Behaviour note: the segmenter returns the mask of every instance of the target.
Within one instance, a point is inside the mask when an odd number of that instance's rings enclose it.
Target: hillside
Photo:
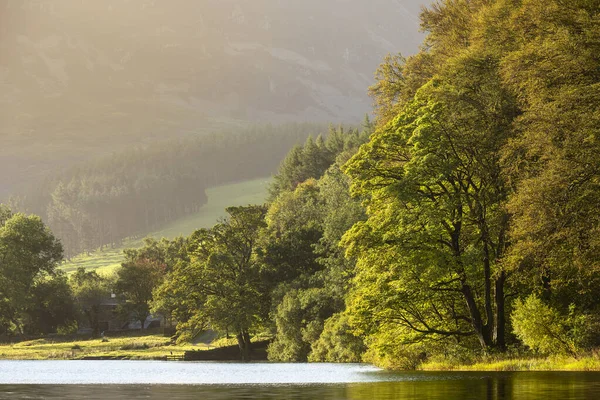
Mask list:
[[[169,224],[162,229],[147,235],[158,239],[163,237],[170,238],[189,235],[197,229],[212,227],[218,220],[226,215],[224,207],[254,204],[260,204],[264,202],[267,196],[267,189],[270,178],[261,178],[253,180],[211,188],[207,190],[208,201],[199,212]],[[139,247],[142,243],[142,238],[125,240],[121,246],[113,249],[93,252],[89,255],[81,255],[63,264],[61,269],[69,273],[80,267],[97,270],[100,272],[109,273],[119,266],[123,259],[123,249]]]
[[[68,166],[92,156],[159,139],[210,132],[224,126],[236,126],[248,121],[274,122],[299,121],[351,122],[361,119],[371,108],[366,88],[373,83],[373,72],[387,52],[415,53],[422,36],[416,34],[421,0],[407,1],[379,0],[364,2],[341,0],[322,1],[218,0],[156,2],[148,0],[125,1],[75,2],[68,0],[2,0],[0,4],[0,134],[4,141],[0,154],[0,196],[9,192],[14,185],[39,177],[47,170],[59,166]]]

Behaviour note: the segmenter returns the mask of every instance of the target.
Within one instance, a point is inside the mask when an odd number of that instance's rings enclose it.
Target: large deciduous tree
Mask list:
[[[500,162],[500,151],[512,136],[511,123],[517,111],[514,100],[501,84],[497,57],[485,51],[473,49],[459,53],[439,68],[437,76],[421,87],[412,98],[399,108],[396,118],[378,130],[347,165],[346,171],[354,180],[354,190],[368,199],[369,220],[356,225],[345,237],[350,253],[359,257],[359,268],[352,303],[356,313],[366,318],[376,327],[383,323],[403,326],[416,341],[430,336],[459,338],[475,334],[483,349],[505,347],[505,287],[507,276],[501,262],[505,252],[509,217],[505,205],[509,192]]]
[[[147,258],[134,258],[123,263],[121,268],[117,272],[117,277],[115,288],[118,293],[124,297],[125,303],[121,305],[120,309],[121,313],[127,316],[134,321],[139,321],[143,330],[146,319],[150,314],[150,304],[153,298],[153,292],[161,283],[165,275],[165,264],[159,262],[159,261]]]
[[[67,316],[62,320],[50,317],[46,318],[39,315],[27,315],[36,312],[45,313],[35,304],[46,301],[40,298],[47,296],[49,290],[43,290],[41,286],[47,286],[46,289],[51,289],[48,281],[53,279],[56,274],[56,267],[62,259],[63,250],[60,243],[37,216],[20,214],[12,215],[5,209],[1,213],[4,221],[0,228],[0,306],[2,322],[5,328],[13,327],[19,333],[24,333],[24,324],[28,321],[40,322],[43,318],[44,330],[51,329],[67,321],[72,315]],[[54,288],[62,290],[63,286],[57,283]],[[32,327],[27,330],[37,331],[37,327]]]
[[[163,285],[156,290],[156,304],[174,304],[181,301],[175,309],[178,317],[184,319],[177,329],[203,328],[207,327],[224,332],[235,333],[243,360],[249,360],[251,331],[259,326],[268,315],[268,290],[261,277],[260,266],[256,259],[255,253],[259,231],[265,226],[264,218],[266,213],[266,206],[227,207],[228,217],[210,229],[200,229],[190,236],[188,249],[190,261],[176,264]]]
[[[158,290],[163,285],[166,275],[174,269],[178,263],[189,263],[189,258],[187,252],[188,240],[182,237],[178,237],[172,240],[165,239],[157,240],[153,238],[145,238],[143,247],[135,249],[125,249],[125,261],[117,272],[116,290],[125,297],[126,302],[121,308],[124,313],[128,314],[131,319],[140,321],[143,329],[144,322],[150,313],[151,309],[163,316],[165,320],[170,319],[174,310],[177,306],[172,301],[168,301],[166,297],[172,297],[166,291],[163,296],[154,296],[154,292]]]

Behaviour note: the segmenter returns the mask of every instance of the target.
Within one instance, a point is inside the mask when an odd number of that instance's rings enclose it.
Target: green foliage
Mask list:
[[[416,55],[406,58],[399,54],[395,55],[387,55],[375,73],[376,83],[368,89],[375,102],[376,126],[383,126],[395,118],[399,109],[412,99],[417,90],[431,78],[434,74],[433,61],[431,54],[425,52],[421,52]],[[371,125],[370,130],[376,127]]]
[[[297,185],[311,178],[319,179],[334,162],[336,157],[343,152],[353,149],[365,141],[365,137],[369,135],[372,128],[371,122],[367,121],[362,132],[352,129],[346,131],[342,126],[335,128],[331,126],[325,140],[322,136],[318,136],[316,141],[310,136],[303,146],[294,146],[280,165],[277,173],[274,177],[270,192],[270,201],[276,200],[277,196],[287,191],[293,191]]]
[[[212,329],[235,333],[244,359],[248,359],[249,355],[250,331],[257,328],[266,316],[268,309],[268,291],[261,278],[259,265],[256,260],[255,251],[258,231],[265,226],[264,218],[266,211],[266,206],[227,207],[228,217],[210,229],[200,229],[190,236],[188,250],[190,257],[188,261],[179,257],[179,262],[175,264],[164,283],[155,292],[154,308],[171,308],[179,322],[178,331],[186,337],[193,337],[196,332],[210,326]]]
[[[77,333],[78,329],[78,325],[77,320],[75,320],[68,323],[60,325],[55,332],[59,335],[73,335]]]
[[[535,295],[531,295],[525,301],[517,300],[512,316],[514,332],[524,344],[536,351],[548,354],[554,352],[575,352],[574,345],[567,336],[567,330],[565,322],[562,315],[556,310],[546,305]]]
[[[99,319],[100,307],[103,302],[111,298],[112,290],[114,283],[112,279],[99,275],[94,271],[87,271],[83,268],[80,268],[70,276],[69,281],[79,312],[89,326],[96,336],[99,332]]]
[[[297,291],[285,295],[277,307],[277,313],[275,316],[275,321],[277,329],[277,335],[275,341],[269,345],[268,352],[270,361],[293,362],[306,361],[310,348],[309,344],[304,341],[302,335],[303,322],[305,323],[302,307]]]
[[[503,290],[504,276],[498,262],[504,253],[507,215],[502,205],[507,193],[499,163],[499,150],[506,141],[511,102],[501,90],[489,64],[480,64],[480,57],[474,55],[458,60],[445,71],[446,76],[423,86],[395,120],[373,134],[370,141],[347,164],[346,171],[353,178],[354,192],[367,197],[369,219],[351,229],[344,237],[350,254],[360,258],[354,301],[377,327],[384,321],[393,320],[421,334],[457,337],[474,334],[479,337],[483,347],[494,346],[492,335],[503,345],[503,325],[497,324],[493,309],[502,314],[501,304],[492,304],[492,284],[498,290]],[[474,287],[486,288],[480,298]],[[473,69],[467,74],[461,71],[466,68]]]
[[[64,279],[56,275],[56,267],[62,259],[62,246],[38,216],[28,216],[19,213],[8,218],[0,228],[0,322],[5,331],[13,329],[20,333],[26,331],[50,331],[70,319],[69,308],[70,293]],[[64,310],[60,309],[63,304]]]
[[[352,227],[343,238],[349,256],[358,257],[356,276],[347,300],[353,328],[369,337],[369,355],[385,364],[404,357],[401,353],[421,343],[443,342],[447,348],[458,342],[472,347],[474,336],[485,351],[505,349],[508,331],[506,293],[540,293],[560,310],[574,302],[578,311],[563,330],[565,335],[588,337],[582,327],[594,325],[592,320],[579,323],[597,310],[598,271],[599,185],[598,111],[598,2],[573,2],[529,0],[524,2],[502,1],[440,1],[425,9],[420,18],[428,35],[424,47],[415,57],[387,56],[377,73],[378,83],[370,90],[376,101],[377,130],[345,167],[351,177],[353,193],[364,197],[369,219]]]
[[[277,334],[275,339],[268,349],[269,359],[274,361],[291,362],[303,362],[307,361],[311,348],[311,344],[315,342],[321,334],[326,319],[333,315],[337,308],[328,290],[318,288],[288,290],[278,306],[273,316],[277,330]]]
[[[318,340],[312,343],[312,350],[307,360],[313,362],[362,362],[362,356],[366,349],[362,339],[353,334],[351,326],[346,315],[339,313],[327,319]]]
[[[145,258],[135,258],[127,260],[117,272],[117,278],[115,284],[115,289],[117,293],[125,298],[125,303],[120,305],[120,313],[125,316],[135,321],[140,321],[142,329],[144,328],[144,322],[150,314],[150,303],[152,299],[153,291],[163,280],[166,272],[166,265],[157,260]]]
[[[335,163],[330,167],[318,182],[319,194],[322,200],[323,232],[323,237],[320,244],[327,246],[329,250],[333,251],[339,248],[338,244],[345,232],[350,228],[358,221],[366,218],[365,211],[361,204],[360,198],[353,198],[350,194],[350,178],[343,173],[341,169],[343,165],[354,153],[357,149],[341,153],[337,158]]]
[[[300,184],[292,191],[282,192],[270,206],[267,216],[267,228],[262,232],[260,254],[264,272],[273,288],[271,296],[272,312],[276,332],[275,339],[268,350],[270,359],[282,361],[306,361],[314,350],[314,345],[321,337],[326,321],[336,313],[343,311],[347,285],[354,264],[353,260],[345,259],[338,243],[345,230],[365,216],[358,200],[349,198],[349,179],[340,171],[340,166],[356,149],[347,150],[343,134],[339,131],[328,136],[330,150],[340,152],[335,163],[328,168],[319,180],[309,179]],[[359,346],[348,350],[354,355],[337,351],[349,341],[347,336],[334,336],[326,332],[321,343],[336,342],[338,350],[330,354],[323,354],[323,343],[319,349],[319,357],[359,359]]]
[[[56,275],[40,281],[35,284],[31,291],[30,303],[25,311],[27,316],[24,320],[24,332],[30,334],[43,334],[54,333],[65,327],[72,325],[76,319],[76,310],[73,295],[68,284],[67,277],[59,272]]]
[[[387,369],[402,370],[412,370],[417,369],[420,365],[430,354],[434,352],[436,340],[426,341],[414,341],[409,338],[415,333],[400,324],[384,322],[374,334],[366,335],[360,335],[365,337],[364,342],[367,348],[363,356],[363,361],[375,364]],[[351,327],[355,327],[358,325],[354,315],[349,314],[349,322]],[[442,346],[447,347],[449,342],[444,342]]]
[[[150,260],[161,265],[165,272],[171,271],[176,263],[182,261],[190,261],[187,252],[188,241],[184,238],[180,236],[171,240],[164,238],[159,240],[149,237],[143,240],[144,245],[139,248],[124,250],[124,254],[127,261],[140,260]]]
[[[597,1],[549,2],[530,1],[522,3],[507,22],[507,30],[514,33],[516,40],[510,47],[501,64],[501,71],[505,85],[517,95],[522,112],[514,124],[520,135],[505,151],[506,165],[517,188],[517,193],[510,199],[509,208],[514,215],[510,233],[514,244],[509,259],[511,267],[536,289],[543,288],[545,297],[565,308],[573,301],[580,309],[595,311],[600,283],[600,246],[598,241],[600,225],[600,218],[597,210],[600,199],[600,77],[598,66],[600,62],[600,15]]]
[[[166,298],[154,302],[154,294],[163,282],[166,275],[180,263],[189,263],[189,258],[187,250],[188,241],[181,236],[171,240],[163,238],[159,241],[152,238],[144,238],[144,246],[137,249],[125,249],[125,261],[117,272],[117,279],[115,283],[115,287],[119,294],[124,296],[126,302],[120,306],[122,314],[140,322],[143,328],[144,322],[150,313],[151,306],[157,312],[161,313],[168,319],[176,306]]]
[[[254,252],[257,237],[256,232],[264,226],[265,206],[248,206],[244,207],[231,207],[226,210],[230,217],[209,230],[199,230],[190,237],[193,268],[199,268],[199,290],[207,296],[205,310],[215,328],[227,329],[231,328],[233,332],[245,331],[256,325],[264,311],[261,306],[262,291],[259,266],[255,259]]]
[[[274,177],[274,181],[270,190],[270,198],[274,199],[281,191],[293,189],[296,185],[304,180],[304,178],[301,174],[302,172],[302,162],[303,154],[302,147],[296,144],[288,153],[280,165],[278,172]]]
[[[583,350],[589,350],[596,340],[599,330],[598,318],[591,315],[581,314],[572,305],[566,316],[554,308],[546,304],[536,295],[531,295],[524,300],[517,300],[512,314],[513,328],[516,335],[523,343],[535,351],[545,354],[567,353],[574,354]]]
[[[294,191],[282,193],[270,206],[266,216],[266,228],[261,235],[258,253],[262,267],[262,275],[274,286],[283,282],[289,282],[301,276],[307,277],[322,267],[317,262],[317,256],[313,250],[314,245],[321,239],[323,232],[321,209],[322,201],[316,181],[312,179],[300,184]]]
[[[193,282],[199,282],[201,278],[199,270],[190,266],[189,260],[179,260],[173,267],[162,283],[154,289],[151,304],[151,311],[162,314],[169,320],[173,320],[177,321],[177,339],[179,343],[189,342],[201,331],[207,328],[207,318],[203,312],[206,299],[206,295],[197,289]]]

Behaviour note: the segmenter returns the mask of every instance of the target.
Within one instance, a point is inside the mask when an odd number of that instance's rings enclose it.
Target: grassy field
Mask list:
[[[0,359],[11,359],[15,360],[24,359],[32,360],[53,359],[80,359],[88,357],[110,357],[132,359],[156,359],[168,356],[183,356],[184,352],[190,350],[202,350],[210,348],[206,344],[192,345],[175,345],[171,343],[169,338],[157,333],[153,334],[141,334],[138,331],[137,336],[127,335],[106,336],[105,341],[98,338],[91,339],[83,338],[79,339],[67,338],[48,338],[25,341],[13,344],[0,344]]]
[[[237,340],[233,338],[215,338],[208,343],[182,344],[175,344],[157,330],[144,332],[136,331],[125,333],[107,333],[104,339],[84,337],[64,337],[58,336],[24,341],[16,343],[8,343],[0,344],[0,359],[21,360],[74,359],[99,358],[142,359],[163,359],[167,357],[182,357],[186,351],[208,350],[228,346],[237,346]],[[259,335],[252,338],[253,342],[269,339],[269,337]]]
[[[218,219],[226,215],[225,208],[229,206],[239,206],[251,204],[261,204],[265,202],[270,178],[261,178],[248,181],[211,188],[207,190],[208,201],[199,212],[182,219],[172,222],[160,230],[146,235],[156,238],[173,238],[180,235],[187,236],[197,229],[212,227]],[[94,252],[89,255],[81,255],[63,264],[60,268],[69,273],[80,267],[90,270],[95,270],[103,274],[109,274],[119,267],[123,259],[123,249],[139,247],[142,243],[142,239],[130,239],[124,241],[121,247]]]

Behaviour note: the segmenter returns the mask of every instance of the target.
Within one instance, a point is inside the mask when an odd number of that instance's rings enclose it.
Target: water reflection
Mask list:
[[[399,382],[394,382],[348,385],[346,395],[347,399],[399,399],[403,400],[424,399],[446,399],[450,400],[469,399],[501,400],[506,399],[533,400],[552,400],[575,399],[596,400],[600,399],[600,373],[542,372],[517,372],[513,373],[421,373],[407,374],[412,378]]]
[[[364,382],[350,383],[295,384],[193,385],[0,385],[0,398],[5,399],[163,399],[201,399],[210,400],[233,399],[317,399],[330,400],[353,399],[385,400],[389,399],[410,400],[422,399],[467,400],[473,399],[498,400],[508,399],[531,400],[553,400],[572,399],[595,400],[600,399],[600,373],[592,373],[426,373],[420,372],[395,374],[380,372],[378,376],[381,380],[370,379]]]

